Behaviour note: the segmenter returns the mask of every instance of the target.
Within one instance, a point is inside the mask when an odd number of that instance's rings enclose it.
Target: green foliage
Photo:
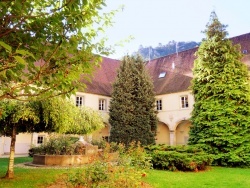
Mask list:
[[[100,114],[96,111],[88,107],[83,106],[80,108],[76,106],[70,101],[66,99],[58,97],[50,99],[41,101],[40,100],[42,119],[43,117],[43,122],[47,125],[45,126],[51,127],[53,131],[61,133],[83,134],[87,134],[91,133],[96,130],[100,129],[104,127],[103,120]]]
[[[91,143],[93,145],[97,145],[99,149],[104,149],[106,147],[107,143],[105,140],[101,139],[99,140],[92,140]]]
[[[169,187],[184,188],[198,188],[202,187],[231,188],[245,188],[249,187],[250,183],[250,168],[233,168],[215,167],[208,168],[210,169],[200,173],[190,173],[176,172],[157,170],[148,170],[145,178],[141,178],[141,174],[138,174],[138,177],[134,177],[133,174],[125,173],[121,174],[118,170],[114,172],[119,172],[120,176],[113,174],[115,173],[109,174],[115,176],[116,180],[119,178],[125,180],[126,176],[130,180],[134,178],[139,179],[137,182],[143,181],[141,187],[151,187],[164,188]],[[32,162],[32,158],[28,157],[16,157],[15,160],[15,164],[16,176],[18,177],[18,181],[10,181],[5,179],[1,179],[0,183],[0,187],[9,188],[18,187],[56,187],[60,186],[71,187],[67,182],[69,178],[64,176],[69,174],[72,175],[77,172],[81,172],[79,168],[57,168],[53,167],[49,168],[36,168],[32,167],[24,166],[18,163]],[[0,158],[0,177],[2,177],[5,173],[8,162],[8,158]],[[126,187],[125,181],[117,182],[117,188]],[[134,185],[129,187],[135,187]],[[132,173],[134,172],[130,171]]]
[[[46,98],[61,94],[67,94],[68,96],[73,92],[85,86],[82,80],[88,79],[93,69],[101,59],[99,55],[107,55],[112,51],[105,46],[106,39],[99,37],[101,39],[96,39],[107,27],[112,25],[112,18],[116,11],[107,12],[101,11],[105,5],[105,0],[75,0],[71,1],[65,0],[18,0],[14,1],[0,1],[0,81],[0,100],[4,98],[14,98],[19,99],[25,96],[24,100],[31,100],[35,98]]]
[[[65,135],[51,135],[49,138],[49,139],[39,146],[31,148],[29,151],[29,155],[32,156],[35,154],[46,155],[73,155],[84,154],[85,152],[85,146],[78,142],[79,138],[75,136]]]
[[[130,188],[130,187],[139,188],[141,184],[142,172],[139,170],[126,166],[118,166],[107,163],[104,163],[100,161],[96,161],[96,162],[82,168],[78,169],[78,172],[73,171],[75,172],[68,173],[67,184],[68,186],[79,187],[84,186],[82,187],[95,188],[105,188],[103,187],[115,188],[119,187]]]
[[[132,142],[127,146],[122,145],[124,144],[118,144],[118,145],[114,143],[113,146],[111,143],[111,149],[115,151],[117,150],[119,153],[118,165],[123,165],[130,166],[134,167],[138,169],[145,170],[152,168],[151,159],[149,155],[148,156],[144,149],[140,144],[141,143]]]
[[[145,174],[145,170],[147,170],[150,168],[150,164],[149,160],[140,144],[132,143],[127,147],[121,144],[112,143],[112,144],[107,143],[103,151],[101,159],[100,156],[92,161],[92,163],[76,171],[69,173],[68,174],[67,184],[74,187],[83,186],[92,188],[99,187],[110,187],[108,188],[123,187],[127,188],[134,187],[140,187],[142,178]],[[114,147],[119,154],[119,155],[116,163],[109,163],[107,157],[109,153],[114,151]]]
[[[2,114],[0,117],[0,133],[4,135],[10,136],[14,125],[16,128],[17,134],[21,132],[39,132],[43,131],[48,132],[53,132],[79,134],[87,134],[99,129],[100,129],[104,126],[103,121],[101,115],[97,112],[89,108],[85,107],[79,108],[74,105],[70,100],[59,97],[55,97],[50,99],[39,101],[32,101],[28,102],[13,100],[5,99],[0,101],[0,110]]]
[[[143,145],[151,144],[155,142],[155,138],[157,124],[157,120],[155,106],[155,101],[152,81],[147,72],[144,64],[142,60],[139,56],[125,56],[122,61],[118,74],[117,78],[113,85],[112,99],[110,103],[110,115],[109,122],[111,125],[111,129],[110,138],[111,142],[115,142],[122,143],[127,145],[133,141],[139,142]]]
[[[82,109],[78,108],[74,105],[68,100],[64,100],[61,98],[54,97],[53,99],[49,99],[45,101],[32,101],[26,102],[14,100],[5,99],[0,101],[0,134],[7,136],[11,136],[10,153],[10,159],[9,168],[6,174],[6,178],[14,178],[14,154],[15,148],[16,134],[23,132],[38,132],[42,131],[49,132],[53,131],[63,133],[85,134],[93,131],[104,126],[102,120],[101,116],[96,112],[90,109]],[[72,153],[71,149],[65,151],[59,147],[59,152],[67,152]],[[67,146],[67,142],[65,142],[63,147]]]
[[[34,128],[33,125],[40,123],[39,114],[35,108],[34,109],[33,103],[29,102],[25,102],[13,100],[9,100],[5,99],[0,101],[0,113],[1,111],[0,120],[0,134],[10,136],[14,126],[18,134],[18,132],[23,132],[30,131]]]
[[[152,158],[153,167],[156,169],[162,169],[174,171],[178,170],[179,171],[194,171],[205,170],[208,165],[210,165],[213,159],[213,156],[206,153],[201,149],[196,147],[188,146],[173,146],[161,145],[158,145],[154,146],[150,146],[146,147],[146,151],[149,153]]]
[[[198,145],[208,152],[217,156],[214,162],[218,165],[229,166],[249,166],[250,156],[250,100],[250,92],[248,72],[247,67],[241,61],[242,55],[238,46],[233,46],[230,40],[227,39],[226,26],[220,23],[215,13],[212,12],[210,21],[205,32],[206,36],[199,48],[196,54],[197,58],[194,65],[194,77],[192,82],[192,86],[195,102],[191,120],[192,124],[190,131],[189,145]]]

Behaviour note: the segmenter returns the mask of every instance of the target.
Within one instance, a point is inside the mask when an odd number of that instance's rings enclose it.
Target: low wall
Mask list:
[[[35,154],[33,157],[33,161],[32,164],[37,165],[56,166],[77,166],[81,165],[86,164],[93,160],[93,155],[39,155]],[[107,157],[106,155],[106,161],[113,162],[117,161],[119,156],[118,152],[114,152],[116,153],[109,153]],[[103,159],[103,156],[99,154],[95,157],[100,157],[98,158]]]
[[[34,155],[33,158],[33,164],[41,165],[54,166],[56,165],[61,166],[65,166],[78,165],[87,164],[89,161],[91,156],[89,155]]]

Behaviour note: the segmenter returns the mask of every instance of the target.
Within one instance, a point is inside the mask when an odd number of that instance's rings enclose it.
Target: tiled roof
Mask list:
[[[97,94],[106,96],[110,96],[111,94],[112,88],[112,84],[114,81],[117,73],[117,69],[119,68],[121,62],[118,60],[111,59],[103,56],[102,61],[100,64],[100,67],[96,68],[93,74],[93,78],[92,78],[91,82],[87,82],[86,85],[87,87],[85,91],[87,93]]]
[[[190,85],[190,81],[192,80],[192,77],[187,76],[180,74],[177,73],[173,71],[166,71],[166,73],[165,77],[161,78],[158,77],[158,78],[153,79],[154,89],[156,95],[179,92],[188,90]]]
[[[146,66],[153,80],[154,85],[154,89],[157,95],[184,91],[188,90],[193,75],[192,72],[193,65],[195,58],[194,53],[197,51],[198,47],[192,49],[173,54],[155,59],[146,62]],[[112,88],[112,84],[115,79],[117,70],[121,61],[103,57],[100,67],[95,70],[93,77],[92,82],[87,84],[87,89],[85,92],[89,93],[102,95],[107,96],[111,95]],[[250,32],[236,37],[230,38],[234,44],[241,44],[241,50],[244,54],[242,61],[250,67]],[[159,78],[160,73],[164,73],[162,72],[166,72],[165,77]]]
[[[242,59],[243,62],[248,65],[249,70],[250,68],[250,33],[246,33],[248,34],[245,34],[231,38],[230,38],[234,44],[240,44],[241,48],[241,52],[244,53],[244,57]]]

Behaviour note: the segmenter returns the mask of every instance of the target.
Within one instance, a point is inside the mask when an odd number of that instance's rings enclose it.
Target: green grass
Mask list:
[[[213,167],[211,169],[203,172],[175,172],[155,170],[151,170],[148,174],[146,180],[151,185],[156,188],[250,188],[250,169],[235,168]]]
[[[15,167],[14,172],[14,179],[8,180],[4,179],[0,179],[0,187],[7,188],[26,188],[45,187],[61,177],[61,175],[68,172],[70,170],[66,169],[55,169],[35,168],[31,168]],[[8,158],[0,158],[0,178],[4,176],[7,170],[8,160]],[[15,164],[32,161],[32,158],[28,157],[22,157],[18,158],[15,158]]]
[[[211,169],[203,172],[193,173],[195,172],[174,172],[155,170],[150,170],[144,180],[151,185],[156,188],[250,188],[250,169],[232,168],[212,167]],[[45,187],[57,180],[61,178],[63,174],[67,173],[71,170],[67,169],[53,169],[35,168],[31,168],[15,167],[15,178],[11,180],[0,179],[0,187],[7,188],[30,188]],[[0,177],[4,176],[6,172],[8,163],[8,158],[0,158]],[[32,161],[32,158],[28,157],[23,157],[19,158],[15,158],[15,164],[19,163],[28,162]]]

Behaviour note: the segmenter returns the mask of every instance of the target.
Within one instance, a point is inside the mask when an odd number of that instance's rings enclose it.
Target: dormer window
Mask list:
[[[165,77],[166,73],[167,72],[162,72],[159,74],[159,78],[161,78]]]
[[[242,52],[243,54],[247,54],[249,52],[247,50],[243,50]]]

